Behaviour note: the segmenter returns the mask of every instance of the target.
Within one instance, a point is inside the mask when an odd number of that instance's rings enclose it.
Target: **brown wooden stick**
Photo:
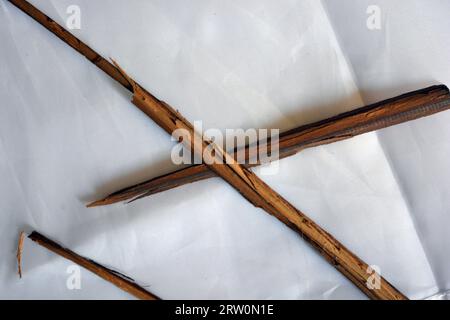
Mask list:
[[[280,159],[293,155],[307,148],[351,138],[358,135],[434,114],[450,108],[450,96],[448,88],[443,85],[426,88],[405,94],[364,107],[327,119],[297,128],[280,135]],[[218,176],[204,164],[192,166],[163,175],[115,192],[102,199],[92,202],[86,206],[91,207],[102,206],[124,201],[132,201],[174,188],[194,182]],[[258,153],[257,146],[247,147],[246,154],[247,159]],[[248,164],[248,168],[256,165]]]
[[[81,256],[74,252],[61,246],[52,240],[35,231],[34,231],[27,237],[29,238],[38,244],[59,255],[81,266],[121,289],[142,300],[160,300],[160,298],[141,287],[129,278],[126,277],[116,272],[105,267],[94,261]]]
[[[133,96],[133,103],[170,134],[175,130],[179,129],[186,130],[189,134],[183,142],[197,154],[201,154],[205,163],[219,159],[225,160],[225,164],[219,164],[215,163],[207,166],[240,192],[244,197],[256,206],[262,208],[298,232],[330,262],[343,274],[367,295],[374,299],[408,299],[394,287],[390,283],[380,276],[380,288],[372,290],[365,284],[374,275],[367,273],[368,265],[360,259],[305,215],[294,207],[273,190],[254,174],[246,168],[236,163],[231,156],[209,141],[204,138],[198,150],[194,142],[199,138],[192,125],[176,111],[165,103],[159,100],[141,87],[118,68],[114,70],[96,53],[72,35],[25,0],[8,0],[32,17],[93,62],[112,77],[129,89],[131,85]],[[204,156],[201,151],[211,146],[216,151],[214,155]],[[122,73],[122,77],[117,76],[117,72]]]

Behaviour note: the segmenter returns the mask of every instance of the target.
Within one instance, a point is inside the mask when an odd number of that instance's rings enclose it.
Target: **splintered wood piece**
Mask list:
[[[16,259],[17,257],[18,274],[21,279],[22,277],[22,256],[24,241],[26,235],[24,231],[21,231],[19,235],[17,250]]]
[[[339,141],[372,131],[382,129],[390,126],[428,116],[446,110],[450,108],[450,94],[447,86],[441,85],[426,88],[408,93],[345,113],[289,131],[280,135],[279,152],[280,159],[296,154],[304,149]],[[92,202],[86,206],[91,207],[108,205],[124,201],[132,201],[194,182],[218,176],[203,163],[178,170],[117,191],[102,199]],[[247,146],[245,151],[247,161],[259,152],[256,146]],[[253,167],[255,164],[247,164],[246,167]]]
[[[68,249],[63,247],[52,240],[35,231],[33,231],[28,237],[36,243],[61,256],[73,262],[86,269],[139,299],[146,300],[159,300],[161,299],[138,285],[131,279],[117,272],[107,268],[94,261],[81,256],[74,252]]]
[[[407,298],[382,277],[378,275],[380,280],[380,288],[371,289],[366,285],[375,274],[368,272],[369,266],[304,214],[295,208],[248,169],[236,163],[232,157],[218,146],[207,140],[201,140],[200,149],[211,147],[217,152],[206,157],[202,157],[205,163],[213,162],[218,159],[224,160],[224,164],[215,163],[207,166],[236,189],[248,200],[256,206],[262,208],[296,231],[335,267],[369,297],[375,299],[402,300]],[[119,69],[113,66],[91,49],[25,0],[8,0],[29,15],[67,43],[128,89],[132,91],[134,104],[170,134],[177,129],[185,129],[190,134],[183,141],[187,147],[192,148],[195,153],[200,154],[194,141],[202,137],[193,130],[193,126],[176,111],[165,103],[159,100],[140,86]]]

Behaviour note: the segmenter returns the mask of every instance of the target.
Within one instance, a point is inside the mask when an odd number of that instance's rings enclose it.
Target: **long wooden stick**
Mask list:
[[[293,155],[307,148],[343,140],[365,133],[434,114],[450,108],[450,96],[448,88],[443,85],[426,88],[405,94],[364,107],[327,119],[294,129],[280,135],[280,150],[279,155],[280,159]],[[86,206],[91,207],[102,206],[124,201],[132,201],[174,188],[194,182],[218,176],[203,163],[178,170],[117,191],[102,199],[92,202]],[[246,146],[246,159],[250,159],[259,152],[256,146]],[[256,166],[258,164],[247,164],[246,167]]]
[[[94,261],[81,256],[74,252],[62,246],[50,239],[35,231],[34,231],[27,237],[29,238],[38,244],[59,255],[75,263],[88,270],[121,289],[142,300],[160,300],[160,298],[144,289],[128,278],[112,270],[105,267]]]
[[[183,142],[197,154],[201,154],[204,148],[212,147],[217,152],[206,157],[202,153],[202,159],[207,163],[214,162],[218,159],[222,159],[226,162],[222,164],[213,163],[207,166],[240,192],[244,197],[256,206],[262,208],[301,234],[303,238],[313,245],[325,258],[369,297],[375,299],[408,299],[390,284],[390,283],[380,276],[380,288],[370,290],[366,284],[374,274],[368,274],[369,266],[304,214],[295,208],[248,169],[236,163],[232,157],[210,141],[204,139],[200,145],[200,150],[196,149],[195,141],[199,138],[192,125],[175,110],[149,93],[118,68],[117,69],[87,46],[25,0],[8,0],[32,17],[94,63],[124,86],[133,91],[133,103],[170,134],[175,130],[179,129],[186,130],[190,135]]]

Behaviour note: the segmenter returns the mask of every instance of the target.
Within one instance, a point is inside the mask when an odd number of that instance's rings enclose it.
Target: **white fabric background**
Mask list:
[[[90,63],[6,1],[0,1],[0,179],[0,298],[69,299],[128,299],[132,297],[82,269],[82,290],[68,290],[66,285],[69,262],[27,241],[24,250],[24,279],[16,277],[15,253],[18,231],[36,229],[77,252],[123,272],[165,299],[312,299],[365,299],[364,295],[320,257],[300,237],[273,218],[251,205],[229,186],[217,178],[162,193],[133,204],[87,209],[84,204],[120,188],[176,169],[170,160],[171,138],[129,102],[129,94]],[[82,9],[82,29],[73,32],[104,56],[113,57],[137,80],[157,96],[180,110],[190,121],[202,120],[206,128],[278,128],[282,131],[408,91],[437,83],[450,84],[449,1],[296,1],[246,0],[186,1],[36,0],[31,2],[61,24],[65,24],[67,6],[77,3]],[[315,148],[280,162],[280,173],[263,179],[371,265],[379,265],[383,276],[411,298],[419,299],[450,289],[448,222],[450,131],[447,125],[450,115],[448,111],[435,116],[327,146]],[[382,8],[383,26],[379,32],[366,29],[367,5],[376,3]]]

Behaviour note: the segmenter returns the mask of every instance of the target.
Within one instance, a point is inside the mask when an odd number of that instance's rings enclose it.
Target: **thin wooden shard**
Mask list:
[[[17,260],[18,274],[21,279],[22,277],[22,257],[24,241],[26,235],[24,231],[21,231],[19,235],[17,250],[17,252],[16,256]]]

